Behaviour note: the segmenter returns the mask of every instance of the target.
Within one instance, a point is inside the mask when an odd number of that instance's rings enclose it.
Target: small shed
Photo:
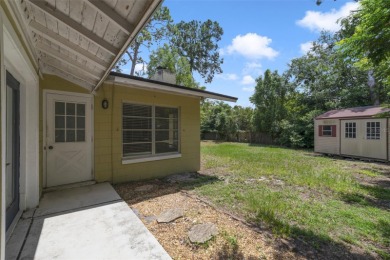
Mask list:
[[[389,135],[388,131],[389,127],[390,108],[378,106],[367,106],[363,107],[358,107],[329,111],[315,118],[315,125],[314,148],[315,152],[321,153],[355,157],[368,158],[379,160],[390,161],[389,152]]]

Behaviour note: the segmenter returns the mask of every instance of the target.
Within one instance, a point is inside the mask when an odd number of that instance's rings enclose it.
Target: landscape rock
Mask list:
[[[205,223],[203,224],[199,224],[192,227],[188,234],[189,238],[192,243],[204,243],[211,239],[214,236],[218,234],[218,231],[216,225],[212,223]]]
[[[138,218],[142,218],[142,216],[139,211],[140,210],[134,209],[136,208],[131,208],[134,213]]]
[[[151,223],[157,219],[156,216],[146,216],[143,218],[146,223],[146,224],[150,224]]]
[[[148,184],[146,185],[140,186],[136,188],[135,189],[136,192],[143,192],[152,190],[154,187],[154,185]]]
[[[179,208],[174,208],[167,210],[161,213],[157,218],[157,222],[160,223],[168,223],[173,221],[181,217],[183,217],[183,210]]]

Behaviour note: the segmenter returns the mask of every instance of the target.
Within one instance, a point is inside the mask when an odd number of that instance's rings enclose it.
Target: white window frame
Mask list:
[[[332,125],[323,125],[322,128],[322,136],[325,137],[332,137],[333,135],[332,129]],[[325,127],[330,127],[330,128],[329,130],[325,130]],[[325,134],[325,133],[329,133],[330,134]]]
[[[345,138],[348,139],[356,139],[357,131],[356,126],[356,122],[346,122],[345,125]]]
[[[122,141],[122,164],[129,164],[142,162],[162,160],[168,159],[179,158],[181,157],[181,134],[180,136],[181,128],[181,112],[180,107],[163,105],[164,104],[151,104],[141,103],[129,101],[123,101],[122,104],[121,118],[122,120],[122,131],[121,135]],[[123,139],[123,105],[125,104],[135,105],[150,106],[152,109],[152,143],[151,141],[152,147],[152,153],[145,155],[124,156],[123,151],[124,140]],[[156,129],[155,124],[156,120],[155,113],[155,107],[172,108],[177,109],[178,113],[178,129],[177,127],[178,135],[178,151],[173,152],[161,153],[157,154],[155,150],[156,140]]]
[[[366,122],[366,139],[369,140],[380,140],[381,138],[381,122],[379,121],[370,121]],[[378,127],[377,125],[378,123]],[[372,125],[373,124],[375,125]]]

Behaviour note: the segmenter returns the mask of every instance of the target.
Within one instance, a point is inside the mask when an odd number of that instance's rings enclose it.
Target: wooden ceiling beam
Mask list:
[[[49,15],[58,21],[66,25],[71,29],[75,31],[79,34],[85,37],[89,40],[109,53],[113,56],[115,56],[119,53],[119,49],[116,48],[111,44],[98,36],[91,31],[87,29],[77,22],[72,19],[68,16],[56,9],[49,5],[46,1],[40,0],[29,0],[29,2],[38,8],[42,10],[45,14]]]
[[[41,61],[45,64],[49,65],[63,72],[81,80],[94,86],[96,83],[93,79],[87,76],[78,70],[76,69],[70,70],[72,69],[67,68],[62,64],[60,62],[56,62],[52,60],[53,58],[50,59],[46,57],[41,56]]]
[[[81,70],[83,74],[84,73],[88,75],[88,76],[97,80],[100,80],[100,74],[102,74],[105,72],[100,72],[94,71],[88,68],[84,65],[75,60],[72,59],[68,56],[64,54],[59,51],[52,48],[49,45],[38,42],[36,46],[36,48],[50,56],[59,60],[60,61],[65,63],[75,68]]]
[[[61,70],[48,64],[43,64],[43,73],[55,75],[59,77],[69,81],[73,83],[90,91],[93,87],[90,83],[84,81],[76,77],[72,76],[71,77],[68,73]]]
[[[129,35],[134,31],[135,27],[135,26],[122,17],[103,1],[91,0],[87,0],[87,2],[101,13],[107,17],[110,21],[114,23],[122,29],[125,33]]]
[[[92,63],[97,67],[105,71],[110,65],[105,61],[99,58],[87,50],[74,43],[63,37],[55,33],[44,26],[33,20],[30,20],[29,27],[36,33],[49,40],[71,52],[76,55],[80,56]]]

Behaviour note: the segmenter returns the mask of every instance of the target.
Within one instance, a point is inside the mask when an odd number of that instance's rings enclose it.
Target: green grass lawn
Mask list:
[[[247,144],[202,142],[202,171],[218,177],[218,181],[210,182],[204,185],[196,187],[195,191],[201,195],[206,197],[217,205],[243,216],[249,221],[261,225],[266,225],[278,236],[301,239],[319,249],[325,244],[332,244],[347,248],[351,245],[356,246],[367,252],[374,252],[384,258],[390,258],[390,165],[338,159],[316,155],[312,151],[298,150],[267,146],[252,146]]]

